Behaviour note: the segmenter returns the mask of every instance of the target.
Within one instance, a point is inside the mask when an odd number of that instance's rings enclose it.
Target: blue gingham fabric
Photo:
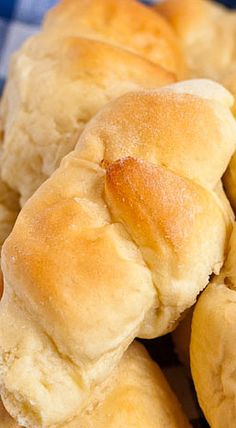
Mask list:
[[[7,73],[8,64],[10,55],[21,45],[26,38],[38,31],[41,22],[44,14],[51,7],[59,0],[0,0],[0,95]],[[171,335],[151,341],[144,341],[147,348],[154,359],[159,363],[163,370],[172,387],[178,396],[194,428],[205,428],[209,426],[204,419],[197,404],[196,399],[193,392],[193,388],[186,374],[184,369],[180,364],[173,350],[173,346],[171,342]],[[236,1],[228,0],[222,0],[222,3],[230,7],[236,7]],[[141,0],[147,4],[153,3],[159,0]]]

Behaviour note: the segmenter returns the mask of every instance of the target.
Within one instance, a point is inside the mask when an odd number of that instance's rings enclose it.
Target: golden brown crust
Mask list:
[[[160,16],[158,16],[148,8],[133,0],[128,1],[124,0],[92,0],[88,1],[82,0],[62,0],[59,4],[50,11],[45,19],[44,30],[54,33],[80,35],[106,41],[123,47],[126,49],[133,51],[175,73],[177,76],[182,77],[185,71],[183,56],[177,38],[168,23]]]
[[[46,178],[58,167],[62,158],[73,149],[85,125],[97,111],[109,101],[130,90],[142,87],[157,87],[173,82],[176,78],[164,69],[139,56],[118,47],[97,41],[76,37],[57,38],[52,40],[42,34],[30,39],[15,56],[12,62],[10,76],[6,87],[1,106],[1,111],[4,133],[4,138],[2,144],[2,172],[4,179],[9,185],[20,193],[22,204],[26,201]]]
[[[106,198],[116,218],[123,222],[128,228],[137,243],[140,247],[150,247],[157,253],[162,239],[166,240],[167,248],[159,259],[163,261],[169,251],[174,253],[178,258],[183,260],[186,256],[186,246],[190,244],[192,237],[193,226],[196,226],[198,222],[197,217],[204,211],[204,216],[208,206],[208,214],[212,205],[208,193],[191,181],[176,175],[164,168],[131,158],[127,158],[114,163],[108,168],[106,178]],[[179,263],[176,259],[176,264],[178,267]],[[202,209],[205,205],[205,211]],[[184,218],[184,224],[181,223]]]
[[[205,287],[212,272],[217,273],[223,262],[226,243],[232,225],[214,193],[214,186],[223,172],[235,146],[235,123],[229,109],[231,98],[227,92],[217,84],[206,82],[186,82],[163,89],[128,94],[109,105],[92,120],[83,134],[74,152],[64,158],[59,169],[38,190],[22,209],[12,233],[4,244],[2,260],[5,290],[1,304],[0,347],[4,356],[4,368],[1,372],[1,393],[5,403],[13,415],[29,425],[50,427],[54,424],[67,422],[71,417],[80,415],[90,404],[95,390],[110,374],[135,336],[152,337],[173,329],[182,312],[193,304],[200,290]],[[212,169],[208,172],[209,155],[212,159]],[[130,154],[133,159],[119,160]],[[55,415],[55,402],[60,412]],[[182,122],[185,113],[189,120]],[[175,156],[183,162],[179,166]],[[192,121],[188,110],[194,113]]]
[[[77,148],[81,157],[93,162],[106,165],[118,159],[130,156],[146,160],[150,162],[164,166],[182,176],[192,179],[205,187],[214,189],[226,168],[235,147],[236,129],[235,120],[229,109],[233,103],[233,99],[227,91],[217,84],[206,80],[181,82],[159,90],[128,93],[106,106],[98,115],[94,117],[81,136]]]
[[[162,313],[157,316],[155,335],[157,336],[173,329],[173,323],[190,304],[186,304],[186,285],[189,284],[189,291],[191,295],[191,284],[199,282],[198,289],[202,289],[200,283],[207,282],[209,271],[204,273],[201,279],[199,266],[204,263],[200,255],[204,256],[205,264],[208,257],[208,249],[202,241],[201,236],[208,236],[207,240],[212,241],[216,232],[214,227],[210,233],[210,220],[206,224],[206,215],[215,220],[218,216],[218,226],[220,231],[221,215],[213,197],[202,188],[191,181],[178,176],[164,168],[155,166],[129,157],[111,164],[107,171],[105,191],[106,199],[113,215],[113,221],[119,221],[124,225],[141,251],[146,264],[151,270],[154,283],[157,289]],[[175,300],[176,308],[171,307]],[[185,266],[185,270],[183,274],[183,266]],[[189,276],[187,272],[192,272]]]

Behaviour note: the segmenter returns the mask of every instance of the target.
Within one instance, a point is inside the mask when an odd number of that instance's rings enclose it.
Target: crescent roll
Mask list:
[[[35,193],[21,210],[12,233],[3,245],[2,264],[4,279],[4,293],[0,308],[0,391],[7,410],[26,426],[47,427],[65,423],[89,407],[95,392],[117,365],[128,346],[136,336],[146,338],[156,337],[173,330],[182,313],[194,304],[198,294],[207,284],[212,273],[218,273],[223,263],[227,242],[232,226],[232,221],[215,190],[235,148],[235,122],[229,107],[232,103],[232,96],[222,87],[210,81],[190,81],[171,85],[162,89],[132,92],[121,97],[108,105],[93,118],[82,134],[75,150],[65,157],[57,170]]]
[[[98,41],[75,37],[56,38],[52,40],[43,34],[30,38],[15,55],[12,60],[8,79],[0,108],[0,112],[4,134],[2,144],[2,176],[9,186],[21,195],[21,205],[32,195],[42,182],[46,180],[59,165],[62,158],[74,148],[84,127],[94,114],[109,101],[129,91],[142,87],[159,87],[173,82],[175,78],[171,73],[141,57],[118,47]]]
[[[62,0],[45,16],[44,29],[50,37],[59,35],[73,35],[87,37],[108,42],[122,47],[136,53],[153,62],[159,64],[168,70],[175,73],[178,77],[182,77],[185,71],[185,66],[181,49],[177,37],[168,22],[160,16],[156,14],[148,7],[135,0]]]

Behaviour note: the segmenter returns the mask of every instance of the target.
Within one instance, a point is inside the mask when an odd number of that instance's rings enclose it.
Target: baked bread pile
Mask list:
[[[135,338],[155,338],[173,331],[202,293],[194,311],[191,339],[191,366],[200,404],[213,427],[233,427],[234,409],[232,398],[235,390],[230,378],[234,371],[234,361],[226,333],[227,323],[234,323],[228,312],[228,293],[234,293],[234,234],[228,250],[235,217],[222,185],[223,178],[228,192],[233,185],[229,177],[236,148],[236,124],[234,116],[234,96],[220,84],[204,78],[228,65],[227,61],[218,64],[204,53],[197,39],[203,37],[195,22],[182,35],[181,12],[185,2],[165,1],[159,9],[169,18],[171,25],[154,9],[145,7],[134,0],[63,0],[49,13],[39,34],[29,39],[13,57],[0,107],[1,123],[1,175],[6,196],[2,197],[2,211],[8,224],[13,224],[19,208],[11,202],[18,199],[22,208],[13,229],[2,248],[3,294],[0,305],[0,392],[4,407],[0,408],[0,428],[23,426],[28,428],[134,428],[184,428],[190,426],[158,367],[138,344],[133,342]],[[234,15],[206,2],[199,1],[199,8],[209,9],[208,24],[212,35],[220,12],[233,21]],[[209,62],[202,70],[201,79],[185,80],[196,73],[190,59],[200,67],[200,53]],[[225,363],[226,369],[221,392],[218,374]],[[218,327],[221,312],[213,310],[218,304],[227,320]],[[229,424],[219,425],[220,418],[226,423],[224,412],[228,412]],[[2,242],[10,230],[1,228]],[[177,344],[185,338],[179,329]],[[185,9],[186,17],[197,1]],[[183,358],[188,359],[188,340]]]

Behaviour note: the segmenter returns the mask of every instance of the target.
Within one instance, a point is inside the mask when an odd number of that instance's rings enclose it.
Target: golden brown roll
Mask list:
[[[21,195],[21,203],[25,202],[39,186],[59,165],[62,158],[74,148],[80,134],[85,125],[97,111],[109,101],[126,92],[141,87],[157,87],[173,82],[175,79],[173,75],[162,68],[139,56],[118,47],[92,40],[76,37],[57,38],[52,40],[42,34],[30,39],[12,59],[10,72],[0,109],[4,134],[2,145],[2,174],[5,181]]]
[[[223,262],[226,244],[231,228],[231,221],[214,190],[222,175],[235,148],[235,122],[229,108],[232,102],[230,94],[221,86],[209,81],[191,81],[172,85],[158,90],[132,92],[121,97],[108,105],[89,123],[81,136],[75,151],[64,158],[59,169],[40,187],[22,209],[12,233],[3,246],[2,261],[5,291],[0,307],[0,373],[1,393],[6,407],[13,416],[24,419],[26,425],[50,427],[54,424],[66,422],[89,407],[96,389],[110,374],[135,336],[148,338],[158,336],[174,329],[182,313],[195,302],[198,294],[207,284],[212,272],[218,273]]]
[[[154,6],[156,11],[166,17],[179,37],[186,59],[191,77],[205,77],[219,79],[222,74],[236,59],[236,46],[235,42],[236,34],[236,16],[235,12],[229,12],[227,9],[213,1],[203,0],[164,0]]]
[[[172,337],[176,352],[180,361],[187,369],[190,375],[190,349],[191,327],[192,319],[194,307],[190,308],[184,316],[184,317],[179,324],[172,334]],[[227,219],[231,219],[232,225],[234,220],[234,214],[227,198],[223,190],[221,181],[216,186],[215,190],[225,213]]]
[[[179,46],[177,38],[169,25],[162,17],[157,15],[149,8],[134,0],[61,0],[48,14],[45,20],[44,26],[44,30],[54,34],[84,36],[108,42],[122,47],[138,54],[158,64],[182,77],[184,72],[184,67],[183,56]]]
[[[118,428],[122,427],[131,428],[141,428],[145,427],[152,428],[190,428],[190,426],[186,419],[176,398],[171,390],[158,366],[149,357],[147,353],[141,345],[137,343],[130,347],[123,357],[119,365],[110,378],[108,383],[95,395],[93,406],[82,416],[61,427],[68,428]],[[17,428],[16,423],[7,414],[0,402],[0,428]]]
[[[234,373],[236,369],[236,354],[235,345],[236,337],[235,333],[236,309],[236,226],[235,224],[230,243],[228,257],[220,276],[213,281],[202,294],[195,308],[193,317],[191,341],[191,367],[194,381],[200,404],[211,427],[214,428],[230,428],[234,426],[236,415],[236,386]]]

